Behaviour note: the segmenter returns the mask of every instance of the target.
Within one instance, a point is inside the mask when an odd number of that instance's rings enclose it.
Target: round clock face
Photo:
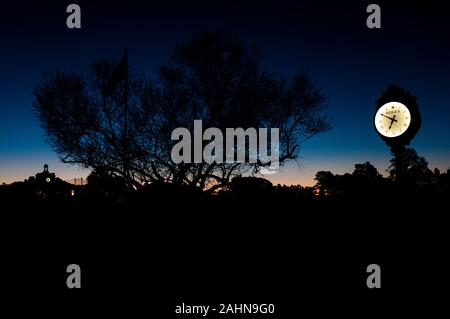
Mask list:
[[[381,135],[392,138],[402,135],[406,131],[410,125],[411,121],[411,115],[409,110],[404,104],[397,102],[388,102],[379,108],[375,116],[375,126],[377,130]]]

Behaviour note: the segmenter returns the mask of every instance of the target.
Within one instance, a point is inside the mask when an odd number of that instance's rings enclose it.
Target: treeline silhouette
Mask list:
[[[326,171],[318,171],[315,177],[316,184],[312,186],[290,185],[274,185],[264,178],[251,176],[236,176],[225,186],[219,190],[209,191],[187,185],[157,181],[143,185],[138,188],[129,185],[124,178],[110,174],[107,170],[96,169],[88,176],[86,185],[73,185],[59,179],[45,167],[43,172],[24,181],[0,186],[0,198],[2,202],[29,203],[46,203],[91,205],[95,204],[113,207],[127,207],[155,205],[177,206],[181,207],[186,204],[200,205],[204,204],[223,205],[239,203],[251,205],[283,205],[287,203],[300,203],[313,206],[324,202],[341,201],[378,200],[376,199],[392,200],[399,196],[419,198],[446,198],[450,193],[450,169],[443,173],[436,169],[432,172],[428,167],[428,163],[413,150],[409,150],[410,156],[406,158],[406,182],[397,184],[395,167],[391,167],[388,177],[383,177],[370,162],[355,164],[353,172],[341,175]]]
[[[330,266],[339,267],[349,276],[337,277],[343,283],[355,273],[365,274],[365,267],[374,260],[378,262],[397,261],[403,271],[405,262],[397,256],[407,256],[408,260],[416,260],[418,252],[424,263],[442,253],[443,234],[447,233],[447,223],[443,223],[450,192],[450,172],[434,172],[415,175],[416,169],[409,171],[410,185],[406,188],[396,182],[394,176],[383,177],[374,166],[368,162],[355,165],[353,172],[342,175],[319,171],[313,187],[276,185],[262,178],[247,176],[234,177],[221,191],[210,192],[190,186],[173,183],[153,182],[134,189],[120,177],[98,169],[90,174],[87,186],[66,185],[68,191],[45,188],[37,179],[0,186],[0,199],[2,207],[11,206],[1,211],[8,221],[5,225],[17,225],[16,238],[27,238],[20,253],[27,252],[31,260],[42,260],[53,269],[59,264],[63,269],[74,260],[84,262],[95,279],[87,282],[103,289],[117,269],[128,282],[143,284],[142,273],[157,266],[156,276],[177,293],[184,287],[197,287],[199,279],[203,287],[212,283],[211,278],[219,270],[224,277],[219,289],[234,289],[245,281],[256,291],[271,280],[271,290],[279,293],[274,283],[291,282],[293,278],[302,278],[298,283],[328,287]],[[115,268],[105,272],[106,265],[111,265],[112,260]],[[305,273],[324,274],[320,276],[304,276]]]

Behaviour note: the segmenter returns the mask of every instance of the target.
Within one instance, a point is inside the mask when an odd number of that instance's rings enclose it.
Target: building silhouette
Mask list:
[[[56,179],[55,173],[50,173],[48,164],[46,164],[45,163],[43,172],[38,173],[34,176],[29,177],[28,182],[32,182],[36,184],[34,185],[39,185],[44,186],[50,183],[54,183]]]
[[[9,196],[12,198],[25,198],[43,200],[47,200],[67,198],[71,198],[77,195],[79,191],[79,187],[66,182],[59,178],[53,173],[49,172],[49,166],[45,164],[42,172],[39,172],[21,182],[15,182],[11,184],[2,186],[1,193],[2,196]]]

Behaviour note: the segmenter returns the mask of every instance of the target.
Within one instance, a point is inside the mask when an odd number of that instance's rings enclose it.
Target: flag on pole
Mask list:
[[[106,97],[112,95],[117,84],[121,82],[121,81],[125,81],[127,80],[128,72],[128,58],[127,51],[126,49],[124,55],[121,60],[114,69],[111,74],[111,76],[106,86],[104,87],[103,92],[103,96]]]

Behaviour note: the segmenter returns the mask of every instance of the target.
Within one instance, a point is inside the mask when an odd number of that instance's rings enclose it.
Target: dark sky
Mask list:
[[[120,58],[124,47],[129,47],[129,62],[136,71],[151,74],[158,63],[163,62],[176,44],[189,39],[192,35],[205,31],[225,30],[235,34],[249,44],[254,43],[263,50],[265,66],[270,70],[286,77],[298,71],[310,72],[329,97],[331,106],[327,112],[334,120],[334,129],[314,138],[303,145],[300,162],[303,166],[289,165],[274,179],[280,182],[311,185],[314,174],[319,170],[330,170],[336,173],[351,172],[355,163],[370,161],[383,173],[389,164],[390,151],[375,133],[372,122],[375,100],[388,85],[395,83],[407,89],[417,97],[423,120],[422,128],[411,145],[435,167],[445,170],[450,167],[450,25],[450,12],[439,2],[426,1],[419,4],[385,1],[322,1],[178,1],[72,1],[43,1],[3,3],[0,12],[0,183],[25,178],[39,170],[44,163],[50,163],[50,169],[65,179],[83,176],[88,172],[61,164],[46,142],[31,112],[31,92],[42,74],[54,67],[74,71],[85,71],[88,65],[98,58]],[[382,11],[382,29],[376,30],[366,28],[366,6],[372,2],[379,4]],[[66,28],[66,6],[71,3],[80,4],[82,12],[82,30]]]

